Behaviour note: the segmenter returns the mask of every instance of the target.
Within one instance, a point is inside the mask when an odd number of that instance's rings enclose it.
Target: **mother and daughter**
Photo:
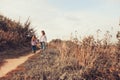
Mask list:
[[[35,35],[32,36],[31,41],[32,49],[33,53],[36,53],[37,45],[38,44],[40,43],[40,48],[41,50],[45,50],[46,48],[47,38],[44,30],[42,30],[41,33],[42,34],[39,40],[37,39]]]

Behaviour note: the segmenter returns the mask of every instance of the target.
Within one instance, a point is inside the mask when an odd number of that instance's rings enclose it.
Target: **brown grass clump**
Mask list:
[[[57,45],[56,47],[60,52],[60,61],[64,66],[67,65],[71,66],[71,65],[77,68],[77,66],[82,66],[80,70],[78,71],[80,72],[79,75],[81,75],[84,79],[89,80],[119,80],[120,78],[120,58],[119,60],[120,54],[120,50],[118,49],[119,45],[118,44],[118,48],[116,44],[112,45],[114,44],[108,44],[100,42],[96,42],[93,36],[87,36],[89,37],[85,37],[80,43],[81,44],[76,44],[76,41],[75,43],[70,41],[66,41],[60,42],[56,40],[57,41],[53,41],[54,43],[53,47],[54,46]]]

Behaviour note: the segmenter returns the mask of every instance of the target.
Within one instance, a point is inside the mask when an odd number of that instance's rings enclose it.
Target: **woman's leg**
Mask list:
[[[41,41],[40,44],[40,49],[43,49],[43,46]]]
[[[45,42],[42,42],[43,48],[44,51],[46,49]]]

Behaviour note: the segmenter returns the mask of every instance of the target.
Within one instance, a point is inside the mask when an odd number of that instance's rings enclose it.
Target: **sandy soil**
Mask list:
[[[31,53],[31,54],[24,56],[14,59],[8,59],[4,60],[7,62],[2,66],[0,68],[0,77],[3,77],[4,76],[9,72],[15,69],[20,65],[25,62],[28,58],[34,55],[34,54]],[[35,52],[38,53],[40,51]]]

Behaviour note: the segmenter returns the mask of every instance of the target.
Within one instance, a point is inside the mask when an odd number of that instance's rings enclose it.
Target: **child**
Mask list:
[[[32,50],[35,54],[36,51],[37,39],[35,35],[33,35],[31,40]]]

